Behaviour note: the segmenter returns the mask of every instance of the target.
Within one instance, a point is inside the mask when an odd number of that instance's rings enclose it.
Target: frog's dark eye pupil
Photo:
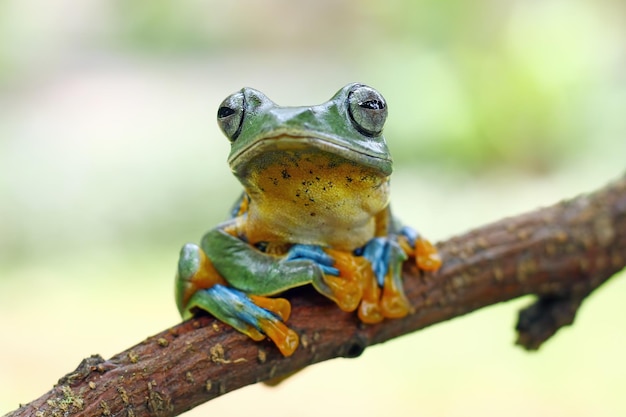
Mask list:
[[[385,105],[384,101],[378,100],[369,100],[358,104],[360,105],[359,106],[366,109],[379,110],[384,109]]]
[[[218,118],[222,118],[227,117],[235,113],[235,110],[229,107],[223,106],[218,109],[218,113],[217,114]]]
[[[220,105],[217,112],[217,120],[220,127],[223,132],[231,142],[235,142],[241,131],[244,116],[245,98],[243,92],[240,91],[231,95],[224,100]]]

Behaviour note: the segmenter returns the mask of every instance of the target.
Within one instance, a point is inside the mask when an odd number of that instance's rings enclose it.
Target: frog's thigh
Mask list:
[[[203,249],[229,285],[246,293],[264,296],[276,294],[292,288],[308,284],[319,278],[321,271],[311,260],[294,260],[284,261],[284,257],[268,254],[260,251],[238,238],[230,235],[219,229],[215,229],[206,234],[201,244]]]
[[[220,269],[224,268],[224,277],[231,286],[247,293],[263,296],[274,295],[285,291],[289,289],[317,282],[321,279],[322,273],[319,267],[309,260],[295,260],[283,262],[275,257],[261,254],[265,259],[257,260],[253,258],[248,259],[244,262],[236,262],[227,264],[221,260],[215,263]],[[259,255],[252,252],[251,255]]]
[[[177,305],[180,313],[186,319],[192,316],[189,310],[188,306],[190,298],[199,290],[209,288],[217,284],[225,284],[224,280],[214,267],[212,263],[201,248],[194,244],[190,243],[183,246],[180,253],[175,283]]]

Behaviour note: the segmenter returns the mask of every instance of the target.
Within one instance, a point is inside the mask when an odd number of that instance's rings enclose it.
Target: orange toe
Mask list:
[[[410,311],[411,307],[404,293],[401,283],[397,282],[394,279],[391,272],[385,277],[383,292],[380,304],[381,310],[384,316],[388,318],[401,318],[407,315]]]
[[[297,333],[289,328],[282,322],[262,319],[259,323],[262,330],[275,344],[282,354],[286,357],[291,356],[297,348],[299,344],[299,337]]]
[[[358,307],[362,297],[364,284],[363,284],[360,259],[347,252],[329,249],[325,250],[335,261],[334,266],[340,271],[340,276],[325,275],[324,280],[331,290],[333,299],[343,311],[352,312]]]
[[[280,317],[281,321],[286,321],[289,319],[291,312],[291,306],[288,300],[281,298],[272,298],[261,296],[253,295],[249,295],[249,298],[258,306],[265,309],[270,311]]]
[[[426,271],[434,271],[438,270],[441,266],[442,260],[435,247],[428,240],[419,238],[416,242],[415,246],[416,258],[416,263],[419,268]]]
[[[369,262],[367,264],[367,268],[362,271],[365,285],[361,304],[359,305],[358,314],[360,320],[365,323],[372,324],[381,322],[384,318],[384,316],[380,308],[380,304],[381,290],[377,283]]]

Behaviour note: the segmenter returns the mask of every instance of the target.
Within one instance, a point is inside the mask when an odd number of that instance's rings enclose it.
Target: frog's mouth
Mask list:
[[[240,178],[244,178],[251,169],[262,169],[273,164],[281,164],[288,160],[292,163],[294,158],[299,158],[305,154],[310,155],[314,154],[323,157],[327,162],[330,169],[334,165],[346,163],[376,171],[383,177],[390,176],[392,169],[392,162],[390,158],[383,158],[379,156],[366,153],[358,149],[346,146],[327,139],[313,136],[296,136],[283,134],[257,140],[249,146],[230,156],[228,162],[232,169]]]

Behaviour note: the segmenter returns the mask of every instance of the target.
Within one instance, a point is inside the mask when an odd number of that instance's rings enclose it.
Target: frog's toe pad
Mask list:
[[[380,323],[385,318],[378,302],[364,299],[359,306],[358,315],[359,319],[364,323],[369,324],[373,324]]]
[[[400,318],[404,317],[411,312],[411,306],[404,292],[400,278],[398,274],[389,274],[385,280],[385,284],[382,290],[382,296],[380,302],[381,313],[387,318]]]
[[[401,294],[393,294],[388,296],[384,295],[383,296],[380,307],[383,315],[387,318],[401,318],[406,316],[411,310],[410,304],[406,298]]]
[[[442,261],[441,257],[432,243],[427,240],[422,238],[417,238],[415,245],[415,253],[416,263],[419,268],[426,271],[436,271],[441,267]]]

